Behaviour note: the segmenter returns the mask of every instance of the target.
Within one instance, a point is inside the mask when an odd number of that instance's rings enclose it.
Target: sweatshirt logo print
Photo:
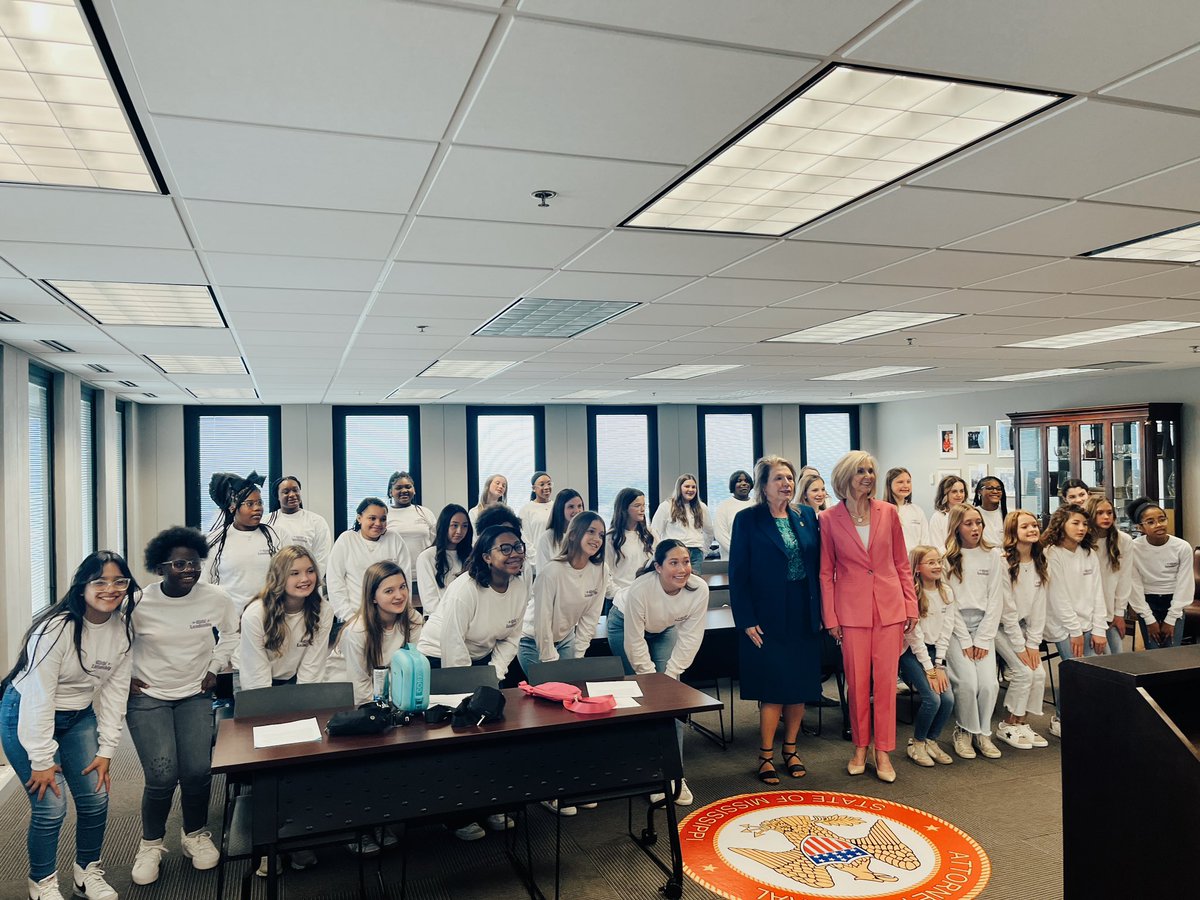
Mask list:
[[[194,621],[189,625],[189,629],[210,629],[213,627],[210,619],[206,618],[202,619],[198,619]]]

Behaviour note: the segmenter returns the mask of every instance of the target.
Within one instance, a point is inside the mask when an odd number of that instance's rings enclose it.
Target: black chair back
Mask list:
[[[625,675],[623,664],[619,658],[614,656],[598,656],[569,659],[562,659],[551,662],[531,664],[526,674],[528,682],[532,685],[553,681],[562,682],[576,682],[624,679]]]
[[[499,682],[495,668],[491,665],[433,668],[430,673],[430,694],[453,694],[472,693],[476,688],[484,686],[498,688]]]
[[[274,714],[300,712],[311,710],[350,707],[354,706],[353,685],[348,682],[292,684],[245,690],[236,693],[234,711],[234,719]]]

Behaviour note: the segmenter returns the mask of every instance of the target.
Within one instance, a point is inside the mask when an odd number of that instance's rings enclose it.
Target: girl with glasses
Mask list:
[[[209,496],[222,512],[208,536],[210,554],[205,558],[201,581],[223,587],[232,599],[238,616],[263,585],[271,558],[280,545],[275,531],[262,521],[264,508],[260,489],[265,479],[254,472],[244,478],[235,474],[218,472],[212,475],[209,486]]]
[[[973,504],[982,516],[984,523],[984,539],[997,548],[1002,546],[1004,541],[1004,523],[1008,514],[1006,490],[1001,480],[993,476],[988,476],[979,480],[976,485]]]

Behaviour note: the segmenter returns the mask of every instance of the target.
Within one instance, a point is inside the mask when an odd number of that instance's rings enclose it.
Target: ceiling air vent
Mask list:
[[[0,310],[0,322],[9,323],[19,323],[19,320],[12,316]]]
[[[72,348],[56,340],[39,340],[38,342],[49,349],[57,352],[70,353],[76,352]]]
[[[144,391],[143,396],[147,398],[157,398],[157,395],[153,393],[145,392]]]
[[[105,374],[111,374],[112,370],[102,365],[93,363],[91,364],[86,364],[85,367],[95,372]]]
[[[123,386],[130,388],[135,388],[139,386],[135,383],[127,380],[122,380],[117,383]]]

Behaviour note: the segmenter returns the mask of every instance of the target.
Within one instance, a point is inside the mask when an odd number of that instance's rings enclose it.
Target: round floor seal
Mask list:
[[[875,900],[969,900],[979,895],[989,880],[991,868],[987,855],[969,835],[945,820],[915,808],[877,798],[829,791],[776,791],[735,796],[714,802],[689,814],[679,825],[685,871],[692,879],[714,893],[732,900],[802,900],[806,898],[871,898]]]

